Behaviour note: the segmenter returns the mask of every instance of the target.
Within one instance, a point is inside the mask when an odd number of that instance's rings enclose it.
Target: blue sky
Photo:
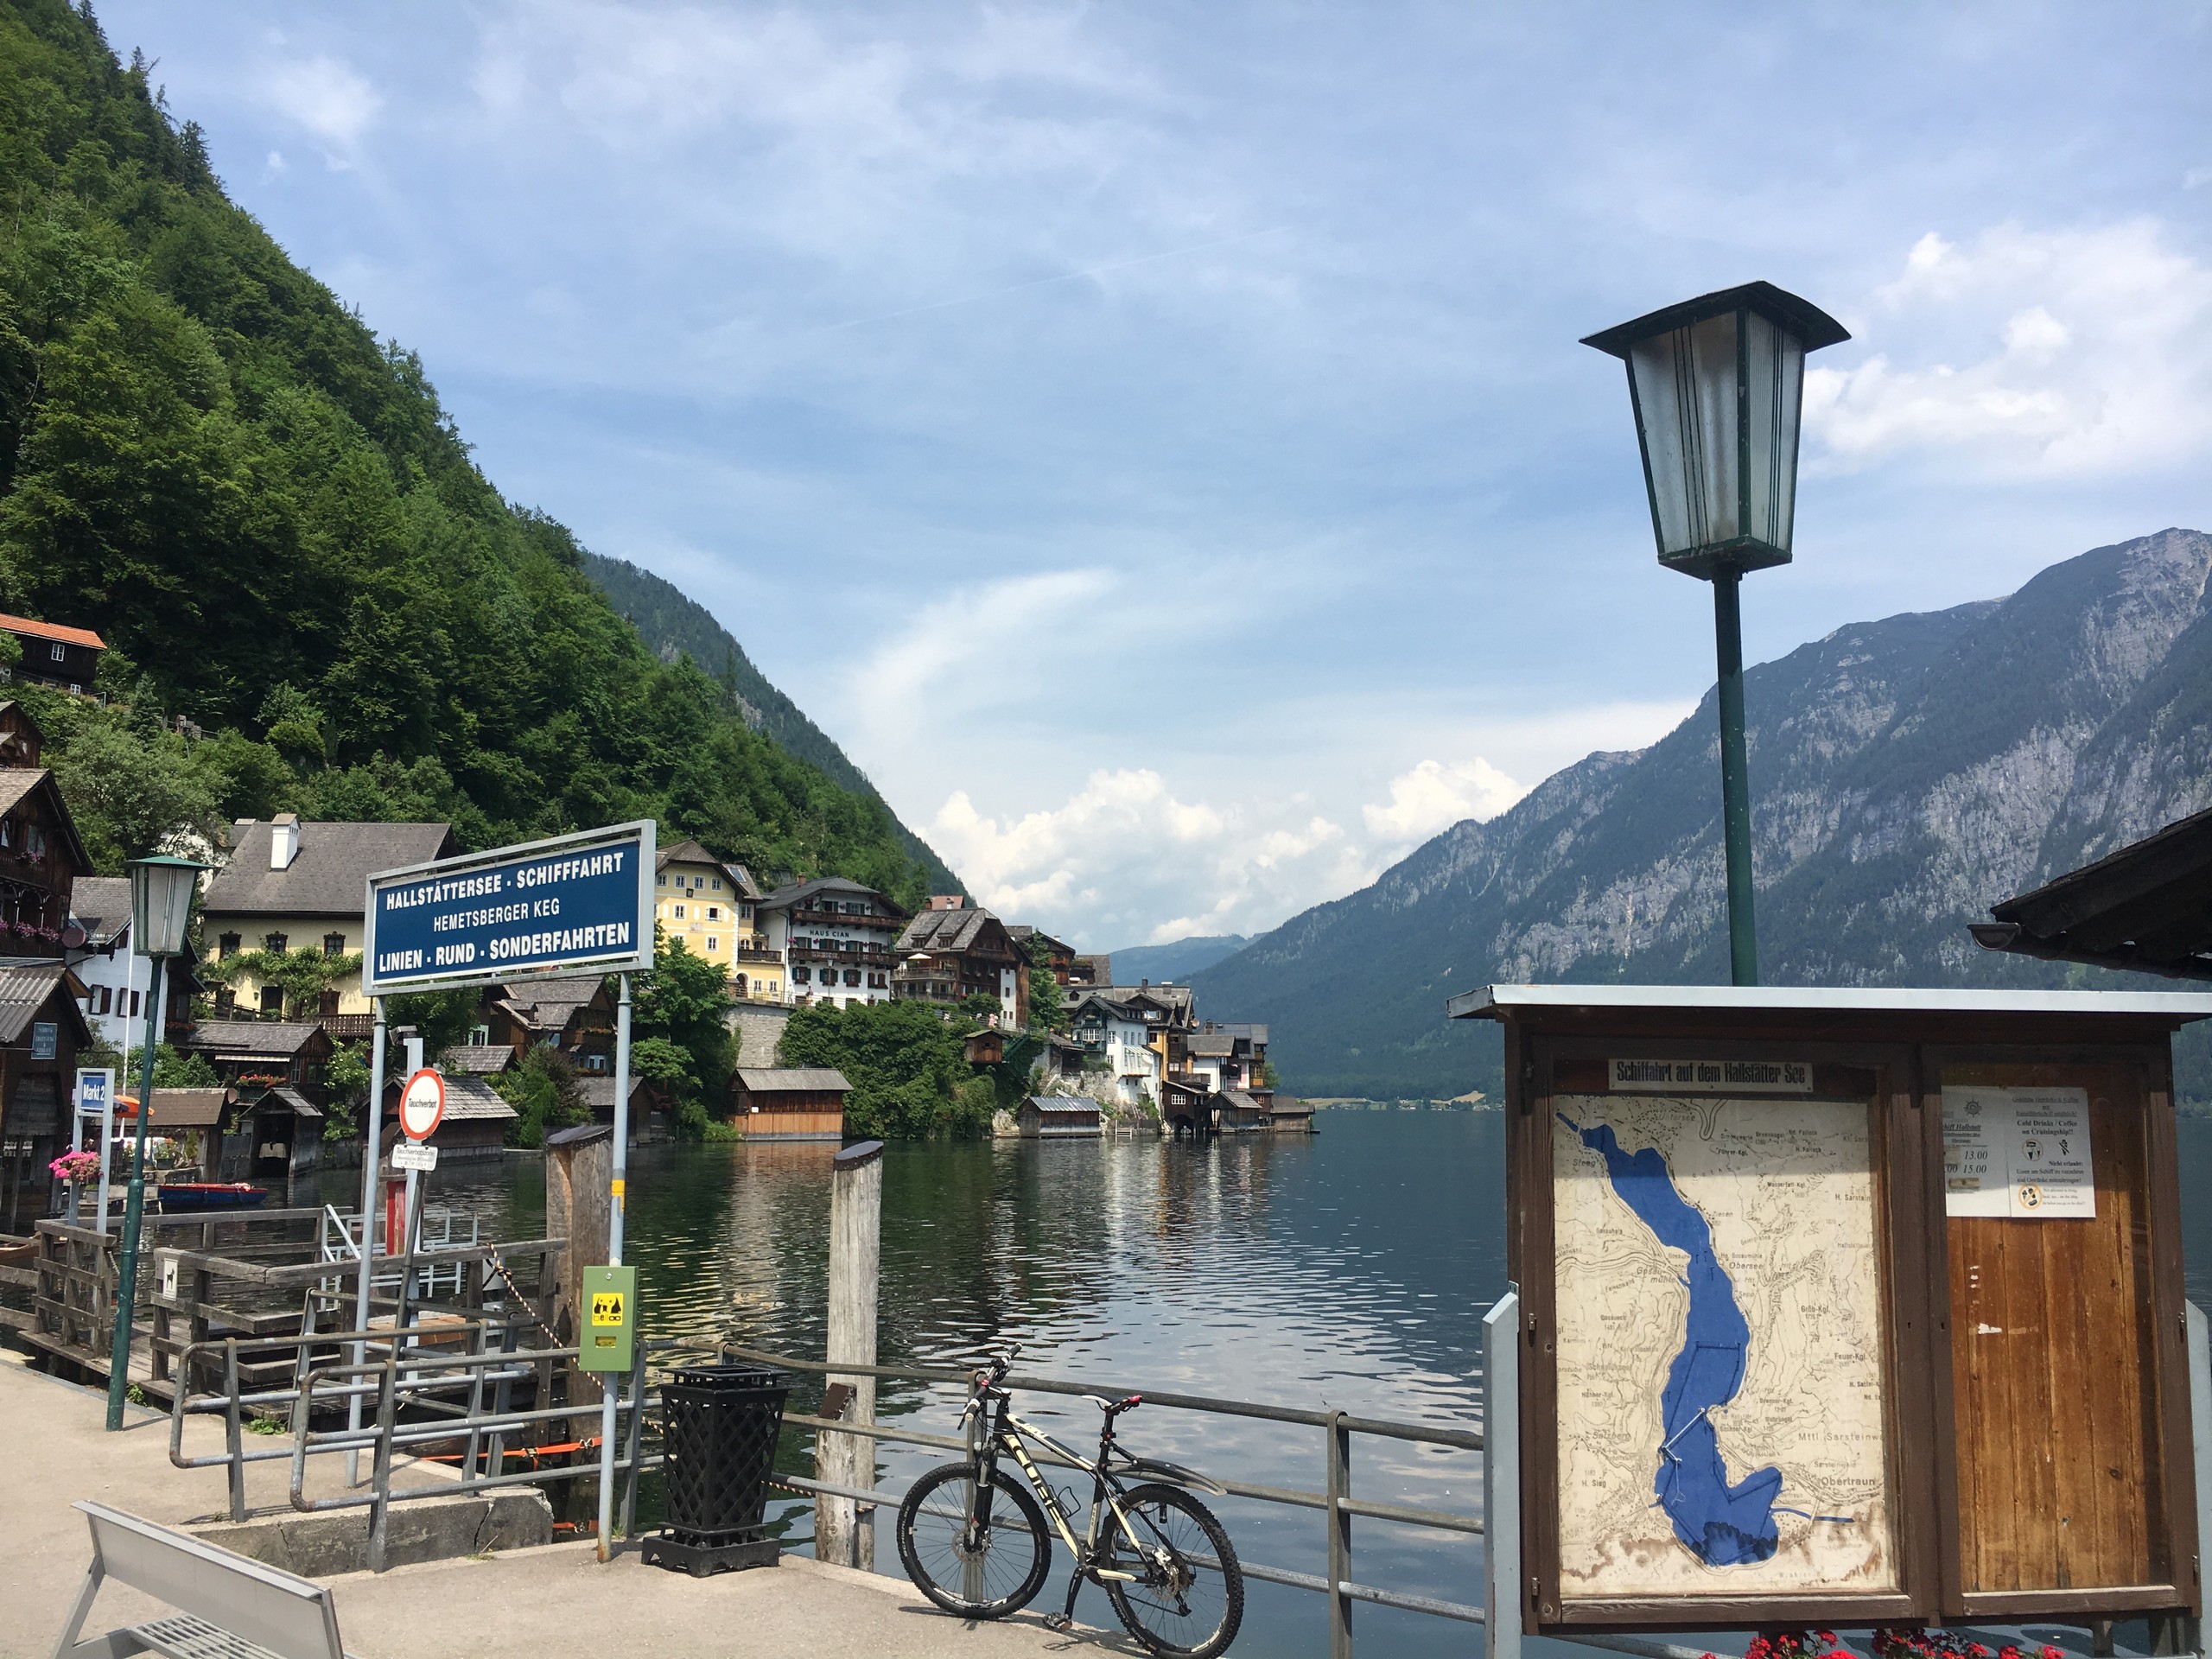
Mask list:
[[[994,906],[1096,948],[1262,927],[1356,887],[1453,820],[1491,814],[1587,750],[1646,744],[1688,711],[1713,671],[1708,590],[1656,566],[1621,372],[1577,338],[1675,298],[1761,276],[1821,303],[1856,336],[1814,359],[1796,563],[1746,584],[1747,649],[1765,658],[1849,620],[2000,594],[2056,559],[2171,524],[2212,527],[2212,125],[2203,92],[2212,6],[1066,6],[153,3],[100,6],[117,49],[145,48],[177,114],[200,120],[230,192],[376,328],[416,348],[494,482],[705,602]]]

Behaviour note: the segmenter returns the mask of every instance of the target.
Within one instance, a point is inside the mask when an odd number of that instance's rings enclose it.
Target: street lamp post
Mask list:
[[[135,1302],[137,1261],[143,1222],[145,1154],[153,1093],[153,1078],[164,959],[184,954],[192,898],[198,874],[208,867],[185,858],[159,856],[130,861],[135,953],[149,957],[150,969],[146,1005],[146,1027],[134,1147],[117,1281],[106,1424],[110,1431],[123,1428]]]
[[[1705,295],[1587,337],[1583,342],[1625,362],[1660,563],[1713,586],[1731,976],[1737,985],[1758,984],[1739,602],[1742,574],[1790,562],[1804,356],[1850,338],[1844,327],[1809,302],[1763,282]]]

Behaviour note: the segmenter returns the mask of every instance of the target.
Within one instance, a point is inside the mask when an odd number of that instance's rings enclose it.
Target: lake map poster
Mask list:
[[[1887,1373],[1869,1103],[1865,1101],[1565,1094],[1553,1097],[1560,1592],[1563,1600],[1886,1592],[1898,1586],[1885,1442]]]

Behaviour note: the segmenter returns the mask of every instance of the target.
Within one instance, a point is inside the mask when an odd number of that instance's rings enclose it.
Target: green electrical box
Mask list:
[[[580,1335],[578,1367],[584,1371],[626,1372],[633,1366],[637,1322],[637,1269],[634,1266],[584,1268],[582,1285],[584,1321]]]

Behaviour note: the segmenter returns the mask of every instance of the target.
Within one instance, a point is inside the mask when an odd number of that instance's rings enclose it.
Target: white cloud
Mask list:
[[[2173,248],[2156,219],[2137,219],[2092,229],[2047,232],[1999,226],[1963,246],[1929,232],[1910,250],[1898,278],[1878,289],[1857,333],[1880,350],[1853,369],[1808,368],[1804,413],[1818,467],[1843,470],[1905,451],[1936,452],[1992,477],[2118,475],[2188,463],[2212,451],[2212,270]]]
[[[1380,841],[1411,847],[1467,818],[1486,820],[1506,810],[1528,792],[1528,789],[1480,757],[1447,766],[1428,759],[1390,780],[1389,804],[1364,805],[1363,811],[1368,831]]]
[[[275,108],[337,151],[350,150],[382,107],[382,99],[372,86],[349,65],[328,55],[278,64],[265,73],[261,88],[264,98]]]
[[[1216,803],[1178,799],[1157,771],[1098,770],[1061,805],[1001,820],[980,813],[965,791],[954,791],[930,825],[930,837],[982,903],[1001,915],[1074,933],[1081,943],[1107,949],[1136,941],[1164,942],[1194,933],[1249,931],[1272,925],[1299,908],[1371,880],[1376,872],[1338,825],[1301,800]]]

